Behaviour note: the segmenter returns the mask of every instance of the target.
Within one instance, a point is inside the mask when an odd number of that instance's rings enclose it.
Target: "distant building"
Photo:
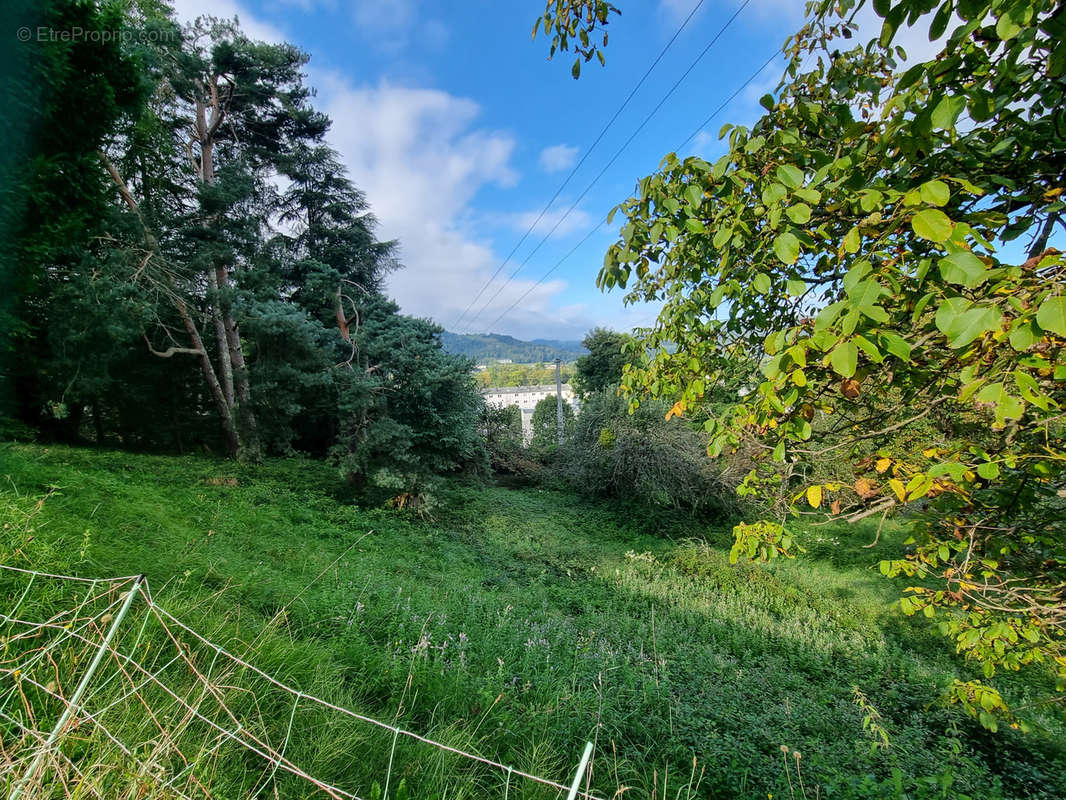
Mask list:
[[[555,397],[556,391],[555,385],[534,385],[532,386],[502,387],[491,387],[483,389],[482,393],[487,404],[503,408],[517,404],[521,412],[523,434],[527,442],[532,436],[532,416],[536,404],[545,397]],[[578,402],[570,385],[563,383],[561,389],[562,401],[571,405],[576,412],[578,408]]]

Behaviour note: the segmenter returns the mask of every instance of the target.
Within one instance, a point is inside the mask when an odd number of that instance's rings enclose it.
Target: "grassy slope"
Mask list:
[[[788,797],[780,745],[800,750],[807,784],[819,783],[822,797],[1066,797],[1062,719],[1039,718],[1036,734],[987,734],[959,715],[936,705],[937,688],[965,670],[921,620],[907,620],[885,609],[895,590],[868,565],[900,545],[892,531],[873,550],[861,549],[871,532],[822,528],[803,535],[811,554],[799,562],[729,566],[725,531],[711,531],[706,545],[683,538],[695,532],[675,523],[629,520],[614,510],[548,491],[452,486],[433,522],[343,504],[334,472],[320,464],[280,460],[255,469],[209,459],[160,457],[19,445],[0,446],[3,504],[59,486],[42,510],[32,542],[0,541],[3,562],[98,575],[146,572],[162,603],[241,653],[257,640],[249,658],[302,688],[402,724],[548,776],[563,778],[599,722],[596,786],[608,794],[619,782],[635,788],[627,796],[673,796],[689,778],[693,756],[705,771],[699,797]],[[351,739],[342,770],[327,742],[304,742],[302,754],[336,778],[364,790],[381,768],[382,741]],[[888,751],[873,750],[851,687],[859,686],[879,709],[892,743]],[[448,775],[408,765],[409,781],[427,796],[442,795]],[[370,534],[309,588],[310,582],[370,530]],[[279,608],[298,595],[281,621],[266,625]],[[1029,688],[1016,679],[1013,694],[1023,703]],[[209,484],[209,480],[235,477],[236,486]]]

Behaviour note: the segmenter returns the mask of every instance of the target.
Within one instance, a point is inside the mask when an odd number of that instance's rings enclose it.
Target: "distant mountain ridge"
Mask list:
[[[579,341],[572,341],[541,339],[526,341],[519,340],[511,336],[499,334],[460,334],[444,331],[442,335],[442,342],[446,351],[454,354],[467,356],[478,360],[489,359],[509,359],[517,363],[530,363],[550,361],[558,358],[566,362],[573,361],[588,352]]]

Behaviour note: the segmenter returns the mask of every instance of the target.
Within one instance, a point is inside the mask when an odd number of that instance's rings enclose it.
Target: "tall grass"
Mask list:
[[[799,533],[811,554],[800,562],[729,566],[726,531],[651,516],[639,521],[564,493],[453,484],[432,520],[350,505],[334,472],[320,464],[290,459],[253,467],[212,460],[14,445],[1,449],[2,563],[94,575],[146,573],[160,604],[219,644],[296,688],[532,773],[566,782],[587,738],[598,743],[589,788],[606,797],[627,786],[624,797],[787,797],[798,776],[783,770],[781,745],[802,753],[803,789],[820,797],[1063,797],[1064,720],[1049,711],[1035,717],[1036,732],[988,734],[936,699],[953,676],[971,674],[922,623],[887,610],[895,588],[867,565],[900,546],[900,533],[889,529],[870,550],[871,530],[822,528]],[[383,793],[392,734],[294,702],[242,671],[224,672],[226,707],[277,745],[289,735],[285,755],[319,778],[366,796]],[[308,785],[224,744],[212,752],[210,735],[191,724],[171,751],[132,701],[112,714],[123,735],[144,745],[140,756],[152,769],[118,758],[98,740],[64,740],[64,751],[76,763],[97,765],[134,797],[153,768],[171,776],[186,766],[177,754],[203,758],[193,773],[219,797],[270,796],[307,797]],[[500,775],[415,742],[398,742],[388,796],[433,797],[504,797]],[[162,666],[167,634],[148,626],[144,663]],[[1006,688],[1019,703],[1046,688],[1018,675]],[[59,594],[37,598],[41,615],[72,601]],[[0,606],[13,604],[20,586],[0,584]],[[190,657],[198,666],[210,663],[207,651],[190,641]],[[515,782],[509,797],[551,796]],[[191,690],[187,669],[167,677]],[[208,697],[204,716],[224,712]],[[2,728],[5,749],[19,736]]]

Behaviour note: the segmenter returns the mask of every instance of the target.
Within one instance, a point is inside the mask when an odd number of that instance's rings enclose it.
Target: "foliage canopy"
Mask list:
[[[1062,440],[1066,394],[1066,259],[1051,243],[1064,220],[1066,9],[1050,0],[874,1],[884,24],[877,39],[851,46],[862,1],[826,0],[809,4],[807,24],[784,45],[791,62],[776,93],[761,98],[767,113],[750,127],[725,125],[726,154],[713,163],[671,153],[619,209],[625,217],[620,239],[607,253],[598,284],[627,289],[626,302],[662,301],[657,324],[639,334],[644,361],[626,369],[623,385],[637,408],[643,391],[676,402],[671,413],[702,415],[716,386],[754,351],[760,369],[741,398],[706,419],[712,456],[752,447],[758,461],[740,491],[764,499],[771,512],[762,522],[737,525],[734,555],[774,557],[791,551],[785,514],[826,514],[855,520],[904,508],[914,521],[913,550],[881,564],[882,572],[915,578],[898,605],[905,614],[925,613],[990,680],[1000,671],[1041,664],[1066,689],[1066,453]],[[993,686],[976,679],[955,684],[950,693],[992,730],[1003,720],[1022,726]],[[893,41],[902,25],[921,25],[941,51],[926,63],[911,63]],[[837,462],[839,480],[811,481],[810,468],[821,460]],[[934,423],[930,436],[899,436],[926,420]]]

